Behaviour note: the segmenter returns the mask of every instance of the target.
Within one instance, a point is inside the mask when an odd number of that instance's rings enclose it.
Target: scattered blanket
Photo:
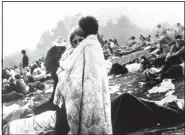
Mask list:
[[[38,134],[45,131],[52,130],[54,129],[56,120],[56,116],[55,111],[47,111],[45,112],[40,114],[29,118],[15,120],[10,122],[3,127],[3,134],[34,134]]]
[[[158,105],[157,103],[141,99],[127,93],[124,93],[114,98],[111,103],[111,110],[112,119],[113,133],[117,135],[125,135],[129,133],[135,132],[139,130],[160,126],[170,126],[184,122],[184,114],[183,110],[178,107],[177,105],[171,106],[172,104],[170,103],[164,104],[164,106]]]
[[[151,94],[152,93],[162,93],[166,92],[170,90],[174,90],[175,89],[175,85],[173,84],[171,79],[164,79],[160,85],[159,83],[159,85],[154,87],[147,92]]]
[[[128,70],[131,74],[132,73],[136,72],[140,70],[141,64],[139,63],[132,63],[134,64],[129,64],[125,66]]]

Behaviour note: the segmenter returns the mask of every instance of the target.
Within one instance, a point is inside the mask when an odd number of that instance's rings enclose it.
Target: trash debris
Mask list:
[[[119,85],[109,86],[110,94],[112,94],[118,91],[121,91],[119,90],[121,85],[122,84],[117,84]]]

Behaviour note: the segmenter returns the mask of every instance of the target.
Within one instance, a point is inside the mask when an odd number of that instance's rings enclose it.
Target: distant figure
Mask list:
[[[133,46],[134,45],[139,43],[139,41],[134,37],[136,36],[132,36],[129,40],[129,47]]]
[[[118,46],[119,46],[117,39],[114,39],[114,44]]]
[[[148,35],[148,37],[146,37],[146,41],[149,42],[153,41],[151,39],[151,35]]]
[[[24,50],[22,50],[23,57],[22,60],[23,68],[28,67],[29,59],[27,55],[26,56],[26,51]]]
[[[182,25],[179,23],[177,23],[176,27],[175,31],[176,29],[175,34],[175,36],[179,35],[184,36],[183,33],[184,29]]]
[[[157,25],[157,27],[155,31],[155,34],[158,34],[160,37],[162,34],[163,29],[161,25],[159,25],[161,24]]]

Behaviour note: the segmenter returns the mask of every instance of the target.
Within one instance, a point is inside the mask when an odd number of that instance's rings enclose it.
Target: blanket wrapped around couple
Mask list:
[[[69,124],[71,132],[74,134],[112,134],[111,118],[110,97],[108,82],[106,67],[102,49],[100,44],[97,39],[97,35],[90,35],[80,43],[71,55],[62,63],[61,68],[64,70],[58,74],[59,81],[56,90],[54,99],[54,103],[60,107],[61,107],[64,98],[66,108],[68,124]]]

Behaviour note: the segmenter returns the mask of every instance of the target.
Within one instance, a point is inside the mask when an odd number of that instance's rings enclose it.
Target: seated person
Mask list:
[[[179,23],[178,22],[176,26],[175,33],[174,32],[175,36],[178,35],[184,36],[184,26]]]
[[[16,91],[17,93],[21,93],[25,95],[29,93],[29,88],[25,83],[23,79],[22,79],[20,75],[15,75],[16,81]]]
[[[13,91],[16,91],[16,86],[15,81],[12,77],[9,79],[9,83],[5,85],[3,85],[3,94],[7,94]]]
[[[146,40],[148,43],[152,42],[151,35],[148,35],[146,38]]]
[[[3,69],[2,72],[2,78],[5,79],[9,79],[9,78],[11,75],[7,69]]]
[[[34,64],[35,69],[34,69],[32,74],[33,78],[37,81],[41,81],[47,79],[48,77],[48,76],[45,71],[43,71],[39,66],[38,68],[37,64]]]
[[[162,35],[158,41],[160,44],[168,44],[173,41],[174,41],[174,38],[169,34],[168,34],[166,30],[163,30],[162,33]]]
[[[129,47],[133,46],[134,45],[138,44],[138,40],[134,37],[136,36],[132,36],[129,40],[128,43]]]
[[[15,74],[20,74],[20,72],[17,66],[16,65],[14,66]]]
[[[171,66],[172,61],[177,57],[179,57],[182,63],[183,62],[185,61],[185,54],[184,56],[185,50],[185,41],[181,39],[177,39],[176,42],[171,48],[170,52],[167,54],[166,59],[167,60],[165,60],[168,66]]]
[[[145,46],[147,45],[145,37],[141,36],[140,39],[139,46],[143,47],[147,47]]]
[[[42,74],[42,71],[40,67],[36,64],[33,65],[34,69],[32,75],[34,76]]]
[[[112,57],[112,55],[108,47],[106,46],[104,46],[104,50],[103,51],[105,60],[106,59],[108,59],[111,55]]]
[[[156,29],[155,30],[155,34],[158,34],[159,36],[162,35],[162,32],[164,28],[159,24],[158,24]]]

